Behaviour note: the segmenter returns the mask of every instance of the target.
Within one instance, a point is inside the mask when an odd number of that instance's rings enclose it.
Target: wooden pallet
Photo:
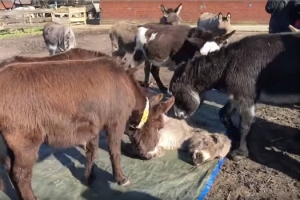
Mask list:
[[[52,11],[52,21],[58,22],[62,24],[68,24],[71,26],[76,23],[82,24],[86,25],[86,19],[87,21],[86,12],[86,8],[85,6],[81,6],[79,7],[61,7],[57,9]],[[56,17],[56,16],[60,16],[61,17]]]

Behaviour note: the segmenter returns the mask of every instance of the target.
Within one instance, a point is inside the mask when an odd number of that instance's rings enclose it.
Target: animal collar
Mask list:
[[[136,127],[132,127],[136,129],[141,129],[146,122],[148,118],[149,114],[150,103],[148,98],[146,96],[146,105],[144,109],[143,114],[141,118],[140,122]]]

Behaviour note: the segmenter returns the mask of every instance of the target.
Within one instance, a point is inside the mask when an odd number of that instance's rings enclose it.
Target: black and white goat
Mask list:
[[[237,142],[237,146],[233,147],[233,151],[230,154],[234,160],[238,160],[248,156],[247,137],[255,116],[255,104],[258,102],[283,106],[300,102],[300,58],[299,54],[300,42],[300,34],[294,33],[283,33],[279,34],[263,34],[246,37],[206,56],[197,56],[191,61],[178,67],[174,73],[170,83],[170,89],[175,98],[174,110],[177,117],[182,118],[186,118],[192,115],[196,110],[200,104],[202,96],[204,92],[213,88],[221,90],[227,93],[230,99],[224,107],[220,111],[220,119],[229,131],[233,140]],[[239,129],[235,128],[230,118],[235,111],[239,111],[240,119]]]
[[[145,24],[140,26],[139,26],[136,38],[136,43],[132,66],[137,67],[146,60],[152,64],[156,70],[151,72],[160,90],[165,91],[169,91],[162,83],[160,79],[158,67],[169,67],[170,70],[174,70],[176,66],[182,62],[185,62],[193,58],[195,52],[200,51],[201,54],[206,55],[211,52],[218,51],[225,41],[236,32],[234,31],[221,36],[213,36],[212,32],[199,28],[193,28],[187,25],[180,25],[172,26],[157,24]],[[149,83],[150,75],[150,69],[145,68],[145,84]]]

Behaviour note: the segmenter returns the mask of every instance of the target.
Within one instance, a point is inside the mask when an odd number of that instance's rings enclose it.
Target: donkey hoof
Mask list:
[[[244,151],[240,150],[233,150],[230,154],[231,159],[234,161],[239,161],[248,157],[248,153]]]
[[[117,182],[118,184],[118,185],[122,186],[126,186],[130,184],[130,182],[128,178],[126,177],[125,176],[122,180]]]
[[[95,177],[92,173],[90,176],[86,178],[86,186],[89,187],[92,185],[95,179]]]

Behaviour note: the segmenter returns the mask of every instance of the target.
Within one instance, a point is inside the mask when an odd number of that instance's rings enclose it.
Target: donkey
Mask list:
[[[157,24],[146,24],[139,27],[136,39],[136,44],[132,66],[135,67],[139,65],[146,60],[155,66],[160,67],[164,66],[169,67],[170,70],[174,70],[175,66],[190,59],[194,56],[195,52],[200,51],[200,53],[205,55],[211,52],[219,50],[225,41],[235,33],[235,30],[230,33],[220,36],[214,36],[210,31],[206,31],[200,28],[195,27],[195,28],[185,25],[170,26]],[[160,90],[164,92],[169,92],[167,88],[162,83],[159,76],[159,70],[155,70],[156,73],[151,72]],[[145,84],[149,83],[150,75],[150,71],[145,70],[145,78],[144,82]]]
[[[163,14],[163,16],[160,20],[160,24],[164,24],[175,25],[181,24],[182,19],[181,19],[179,15],[181,11],[182,7],[182,6],[181,2],[175,9],[170,8],[166,9],[162,3],[159,7],[161,10]]]
[[[152,138],[147,135],[129,135],[132,137],[129,137],[132,143],[127,145],[124,149],[129,155],[134,156],[140,156],[141,150],[143,151],[141,155],[146,155],[149,159],[153,157],[161,157],[165,154],[165,150],[171,150],[176,149],[189,152],[191,156],[193,164],[198,165],[210,160],[224,158],[230,150],[231,144],[230,140],[226,135],[217,133],[209,133],[205,130],[199,129],[195,131],[185,120],[181,120],[174,118],[168,116],[164,114],[166,112],[173,106],[175,99],[176,98],[172,97],[164,103],[164,112],[160,115],[162,116],[155,121],[151,122],[159,127],[159,123],[162,128],[158,130],[157,134],[153,134]],[[137,152],[134,147],[138,147],[141,146]],[[158,134],[158,140],[156,139]]]
[[[228,12],[226,16],[224,17],[221,12],[218,15],[207,12],[206,12],[202,14],[201,14],[197,22],[197,27],[202,28],[203,28],[210,31],[215,35],[222,35],[228,33],[231,29],[231,24],[230,22],[231,16],[232,15]]]
[[[1,62],[0,63],[0,68],[2,68],[6,65],[13,63],[20,62],[41,62],[50,61],[69,60],[82,60],[95,58],[102,57],[111,57],[106,54],[101,52],[88,50],[86,49],[78,48],[74,48],[69,50],[55,55],[42,57],[32,57],[18,56],[14,56],[10,58],[5,59]]]
[[[178,67],[175,71],[170,83],[170,89],[176,100],[174,105],[175,115],[180,119],[189,117],[195,112],[199,105],[204,92],[213,88],[221,90],[227,93],[230,99],[220,111],[220,119],[224,125],[229,131],[234,142],[237,142],[230,154],[233,160],[239,160],[248,156],[247,137],[255,116],[255,104],[258,102],[283,106],[300,102],[300,86],[299,82],[300,72],[300,58],[298,54],[300,46],[300,35],[291,33],[282,33],[280,34],[263,34],[246,37],[206,56],[202,56],[196,57],[191,61]],[[237,111],[240,116],[240,123],[238,128],[234,127],[230,117]]]
[[[106,57],[96,59],[65,61],[57,61],[22,63],[14,63],[6,66],[0,70],[0,89],[3,93],[0,102],[0,129],[7,145],[6,170],[17,192],[20,199],[29,200],[37,199],[34,194],[31,187],[32,172],[40,144],[45,143],[53,147],[62,148],[73,147],[87,142],[86,154],[87,162],[85,174],[88,186],[92,183],[93,169],[93,164],[96,152],[100,130],[106,131],[109,148],[109,152],[113,170],[113,174],[118,184],[123,186],[130,184],[129,180],[123,173],[121,168],[120,151],[122,135],[127,128],[139,134],[153,134],[157,129],[150,124],[160,116],[162,103],[160,103],[161,95],[157,95],[151,98],[147,97],[145,92],[134,78],[133,73],[139,69],[131,69],[127,71],[118,65],[114,59]],[[118,100],[122,97],[122,101]]]
[[[110,29],[109,32],[109,36],[111,41],[112,51],[112,56],[118,56],[124,58],[124,57],[126,53],[133,54],[135,46],[135,38],[138,28],[139,24],[133,22],[123,21],[118,21],[120,22],[116,22]],[[162,3],[159,8],[162,12],[163,16],[160,20],[160,24],[176,25],[181,23],[181,19],[179,15],[181,11],[182,7],[182,6],[181,2],[175,9],[170,8],[166,9]]]
[[[55,22],[46,23],[43,29],[43,37],[47,48],[50,54],[51,55],[68,50],[72,48],[75,48],[77,44],[76,45],[75,35],[72,29],[71,28]]]

